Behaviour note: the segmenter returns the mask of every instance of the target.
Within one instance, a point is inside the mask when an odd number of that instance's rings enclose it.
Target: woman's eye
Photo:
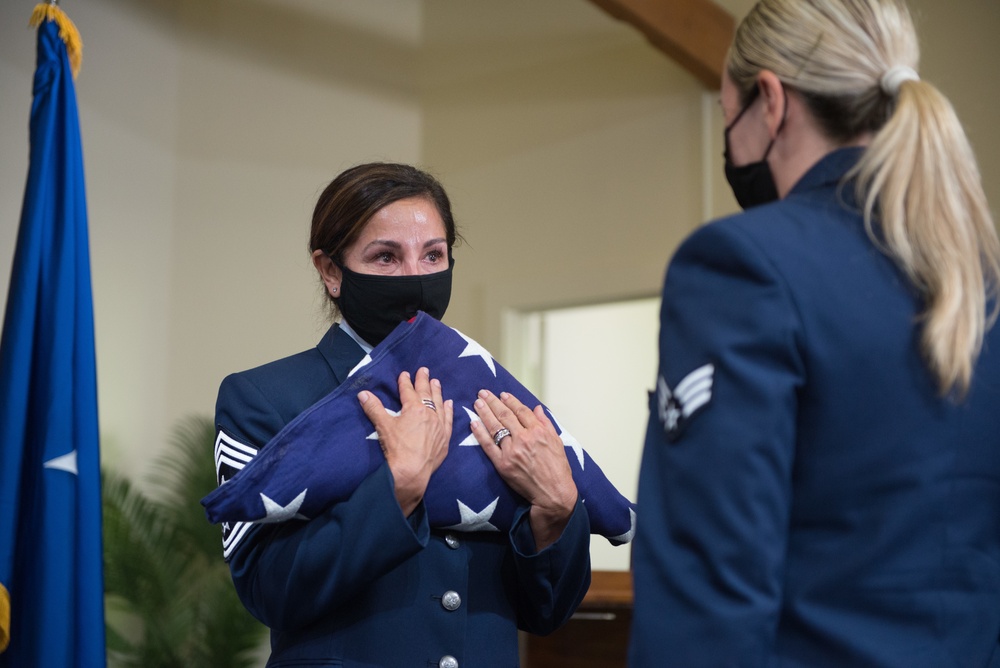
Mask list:
[[[381,263],[389,263],[393,261],[393,255],[389,252],[383,252],[375,255],[375,260]]]
[[[427,257],[429,261],[434,262],[438,262],[444,258],[444,252],[437,250],[435,250],[428,253]]]

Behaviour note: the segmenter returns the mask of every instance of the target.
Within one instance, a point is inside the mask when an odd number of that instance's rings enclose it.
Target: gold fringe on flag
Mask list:
[[[76,27],[66,14],[56,5],[48,2],[39,3],[34,9],[28,26],[36,29],[44,21],[55,21],[59,28],[59,35],[66,45],[74,80],[78,74],[82,63],[82,40]]]
[[[0,584],[0,653],[4,652],[8,646],[10,638],[11,605],[8,591],[1,582]]]

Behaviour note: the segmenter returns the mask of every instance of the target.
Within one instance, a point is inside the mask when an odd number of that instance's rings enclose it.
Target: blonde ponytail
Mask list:
[[[963,396],[968,391],[985,332],[997,320],[997,289],[1000,284],[1000,246],[973,153],[950,102],[935,88],[924,81],[906,81],[900,85],[894,113],[874,138],[851,176],[856,176],[859,200],[864,202],[865,221],[871,238],[893,259],[923,296],[921,349],[942,393]]]
[[[921,352],[942,394],[961,398],[968,392],[985,333],[996,322],[1000,281],[1000,245],[971,147],[950,103],[938,90],[915,74],[920,52],[911,18],[903,0],[760,0],[739,26],[728,56],[727,74],[743,93],[752,89],[761,70],[773,71],[785,85],[799,92],[829,139],[847,146],[864,136],[872,137],[862,159],[849,175],[856,182],[869,236],[884,253],[894,260],[919,292],[924,307],[920,315]]]

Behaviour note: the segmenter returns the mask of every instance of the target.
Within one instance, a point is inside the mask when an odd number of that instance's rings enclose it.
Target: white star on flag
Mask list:
[[[460,358],[476,356],[481,357],[491,370],[494,376],[496,376],[496,369],[493,358],[489,352],[478,343],[461,332],[453,329],[458,334],[466,341],[467,346],[459,356]]]
[[[626,533],[616,536],[610,537],[610,541],[621,543],[627,543],[631,541],[635,534],[636,528],[636,512],[630,508],[629,510],[630,516],[630,529]]]
[[[460,446],[478,446],[479,443],[474,434],[470,434],[458,444]],[[464,409],[468,415],[470,420],[470,427],[472,422],[481,422],[481,420],[475,412],[467,407],[463,406]]]
[[[567,431],[560,431],[560,437],[564,445],[564,446],[572,448],[578,459],[581,469],[584,469],[584,451],[581,445],[574,436]]]
[[[378,435],[376,430],[366,437],[366,440],[374,440],[379,441]],[[400,415],[400,411],[394,411],[390,409],[386,408],[386,411],[390,416],[397,417]]]
[[[60,470],[76,475],[78,474],[77,465],[77,452],[75,449],[64,455],[54,458],[43,464],[44,468]]]
[[[487,506],[482,510],[478,512],[474,511],[460,500],[457,501],[461,519],[460,523],[444,528],[469,532],[480,531],[491,531],[496,532],[500,530],[489,522],[496,508],[499,497],[497,497]]]
[[[307,489],[304,489],[298,496],[284,507],[261,492],[260,496],[266,511],[266,517],[257,521],[261,523],[272,523],[285,521],[291,519],[301,519],[305,520],[309,518],[297,513],[306,497]]]

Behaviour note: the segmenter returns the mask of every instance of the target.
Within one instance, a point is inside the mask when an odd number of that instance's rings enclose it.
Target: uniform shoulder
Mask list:
[[[686,258],[716,259],[721,261],[724,257],[734,254],[741,256],[748,254],[756,255],[760,252],[766,252],[770,245],[767,238],[776,233],[775,227],[784,227],[780,222],[780,215],[774,215],[772,211],[763,211],[759,209],[771,209],[770,205],[757,209],[730,215],[707,222],[694,230],[682,241],[675,254],[675,259]]]
[[[245,437],[252,442],[262,444],[282,426],[339,385],[338,372],[335,368],[340,362],[338,355],[347,356],[347,352],[339,351],[339,344],[344,343],[340,337],[334,338],[338,330],[334,326],[316,347],[242,371],[230,374],[224,378],[220,386],[216,406],[216,423],[218,427]],[[347,372],[343,369],[338,369],[341,375]],[[353,344],[348,337],[346,344]]]
[[[782,200],[714,220],[695,230],[681,246],[689,245],[695,248],[730,248],[751,249],[780,265],[787,262],[798,264],[797,257],[814,256],[812,261],[864,253],[871,245],[860,212],[852,208],[838,197],[835,189],[801,193],[794,193]]]
[[[287,374],[308,369],[323,358],[317,348],[313,347],[309,349],[244,370],[231,373],[224,378],[223,385],[240,380],[247,381],[254,381]]]
[[[276,378],[289,377],[303,379],[319,373],[325,376],[329,369],[329,365],[325,363],[325,359],[344,344],[344,334],[337,325],[333,325],[316,346],[248,369],[228,374],[223,381],[223,386],[243,382],[271,384]]]

